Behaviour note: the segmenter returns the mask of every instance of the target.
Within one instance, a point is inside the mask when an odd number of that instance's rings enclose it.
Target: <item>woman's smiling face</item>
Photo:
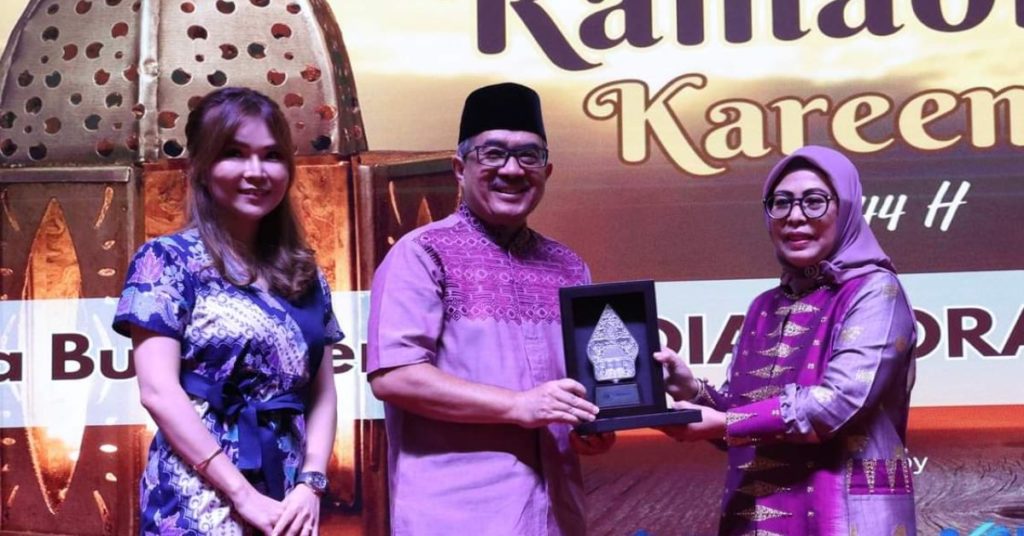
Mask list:
[[[233,235],[241,231],[239,238],[254,231],[258,222],[284,200],[290,179],[290,171],[277,141],[264,121],[257,117],[244,117],[238,127],[234,136],[210,170],[207,187],[214,202],[220,212],[220,221]]]
[[[832,197],[826,212],[819,218],[811,219],[806,216],[802,205],[795,204],[787,217],[771,220],[769,233],[778,256],[794,267],[801,268],[812,266],[829,257],[836,248],[838,232],[836,225],[838,210],[838,200],[827,182],[818,172],[808,169],[800,169],[789,173],[780,180],[773,191],[773,195],[782,194],[787,195],[793,199],[801,199],[810,193],[818,193]]]

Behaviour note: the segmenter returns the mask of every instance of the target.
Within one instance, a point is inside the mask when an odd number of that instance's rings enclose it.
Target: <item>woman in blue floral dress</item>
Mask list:
[[[343,337],[332,310],[329,290],[287,199],[294,172],[293,147],[287,122],[276,103],[252,90],[227,87],[205,96],[190,115],[186,127],[189,155],[189,222],[184,230],[143,244],[131,263],[114,322],[115,331],[132,337],[141,401],[158,426],[141,483],[141,534],[179,535],[283,534],[310,534],[318,531],[320,497],[326,485],[325,471],[333,445],[336,422],[336,400],[329,346]]]

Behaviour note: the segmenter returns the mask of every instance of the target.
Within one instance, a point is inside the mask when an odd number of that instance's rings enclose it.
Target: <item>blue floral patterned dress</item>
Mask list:
[[[181,344],[181,381],[201,419],[229,457],[259,491],[279,498],[291,488],[303,462],[305,447],[304,401],[326,346],[343,338],[332,309],[329,289],[321,273],[318,285],[295,304],[253,286],[237,286],[225,280],[214,268],[197,231],[192,229],[152,240],[141,247],[130,264],[113,325],[116,332],[129,336],[131,324],[177,339]],[[153,441],[141,483],[141,535],[229,535],[249,533],[253,530],[232,513],[231,503],[175,453],[159,430]]]

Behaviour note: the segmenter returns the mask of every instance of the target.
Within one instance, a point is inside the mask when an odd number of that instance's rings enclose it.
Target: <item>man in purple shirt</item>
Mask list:
[[[609,448],[612,437],[570,441],[571,426],[594,419],[599,409],[587,401],[584,386],[565,377],[558,297],[559,287],[590,283],[588,267],[572,250],[528,228],[525,221],[541,200],[551,170],[538,94],[525,86],[507,83],[479,88],[466,98],[453,170],[461,188],[462,202],[456,213],[411,232],[396,243],[374,275],[368,333],[368,370],[373,393],[385,403],[389,448],[391,519],[394,534],[457,534],[460,529],[488,535],[549,535],[586,533],[578,451],[599,452]]]

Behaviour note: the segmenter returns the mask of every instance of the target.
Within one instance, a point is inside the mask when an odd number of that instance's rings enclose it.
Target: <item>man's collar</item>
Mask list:
[[[532,241],[534,233],[525,223],[510,235],[505,229],[489,224],[477,216],[468,206],[465,202],[461,202],[456,212],[458,216],[472,227],[488,237],[494,243],[503,248],[515,251],[527,247]]]

